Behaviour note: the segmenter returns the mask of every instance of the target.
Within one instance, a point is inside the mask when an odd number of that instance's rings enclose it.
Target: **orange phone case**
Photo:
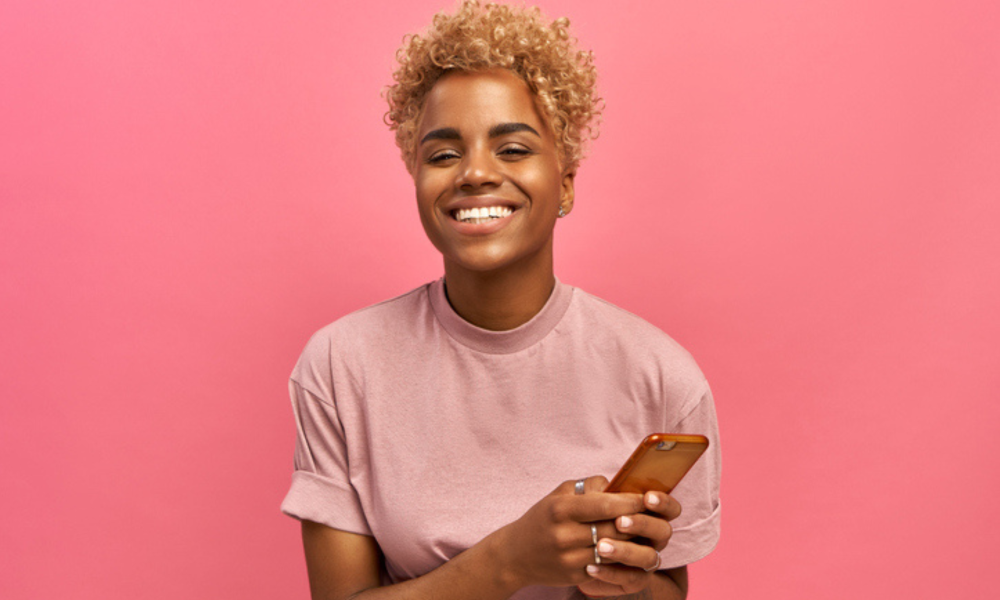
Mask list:
[[[643,493],[647,491],[662,491],[669,494],[709,446],[708,440],[704,435],[672,434],[657,433],[649,435],[644,439],[615,476],[605,491],[610,492]]]

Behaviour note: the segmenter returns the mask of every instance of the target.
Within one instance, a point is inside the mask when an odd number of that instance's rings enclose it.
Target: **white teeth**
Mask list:
[[[455,218],[460,221],[467,222],[500,218],[504,218],[510,215],[514,211],[510,207],[504,206],[492,206],[490,207],[463,209],[459,209],[455,211]]]

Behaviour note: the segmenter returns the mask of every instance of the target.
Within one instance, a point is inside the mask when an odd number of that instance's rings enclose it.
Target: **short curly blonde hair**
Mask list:
[[[578,51],[574,40],[568,32],[569,21],[564,17],[548,23],[538,8],[516,9],[506,5],[490,3],[483,5],[477,0],[464,0],[455,14],[437,13],[430,28],[423,33],[406,36],[396,55],[399,66],[392,76],[396,83],[386,88],[385,95],[390,107],[384,118],[394,133],[408,171],[413,172],[419,122],[425,98],[438,79],[448,70],[478,71],[496,68],[508,69],[523,79],[536,97],[536,102],[548,119],[564,169],[575,169],[583,157],[585,142],[597,137],[597,126],[603,102],[595,94],[596,72],[591,51]]]

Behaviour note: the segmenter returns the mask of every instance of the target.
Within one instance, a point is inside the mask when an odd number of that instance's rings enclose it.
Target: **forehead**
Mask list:
[[[443,127],[453,127],[466,134],[470,134],[479,129],[486,130],[498,123],[521,122],[532,126],[543,135],[547,135],[547,128],[535,102],[535,97],[526,83],[509,70],[499,69],[481,72],[458,71],[447,73],[438,80],[426,97],[418,139],[431,130]]]

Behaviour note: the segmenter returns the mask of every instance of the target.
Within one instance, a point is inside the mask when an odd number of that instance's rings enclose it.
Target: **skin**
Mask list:
[[[441,77],[426,98],[420,124],[414,176],[418,209],[426,234],[443,256],[448,297],[456,312],[475,325],[492,330],[510,329],[525,323],[541,310],[554,286],[552,247],[558,209],[568,213],[573,205],[573,172],[561,166],[558,148],[527,84],[509,71],[497,70],[476,73],[454,72]],[[312,598],[325,600],[436,599],[505,599],[526,585],[577,586],[582,596],[666,599],[685,599],[688,579],[685,568],[645,572],[657,564],[656,552],[667,546],[672,532],[669,522],[680,514],[680,505],[665,493],[651,492],[644,495],[602,493],[608,482],[604,477],[587,478],[584,494],[575,494],[573,481],[564,482],[518,518],[431,572],[400,584],[380,586],[381,552],[373,537],[349,533],[304,520],[302,527]],[[485,226],[460,225],[453,216],[456,204],[484,201],[513,208],[511,216]],[[595,568],[591,524],[597,527],[603,564]]]

